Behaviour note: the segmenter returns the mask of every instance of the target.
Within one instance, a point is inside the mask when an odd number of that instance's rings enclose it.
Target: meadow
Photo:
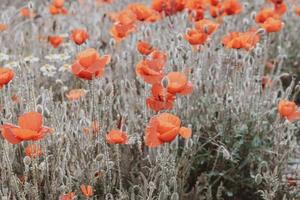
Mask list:
[[[300,0],[30,0],[1,0],[0,9],[0,200],[73,200],[77,199],[122,200],[300,200],[300,150],[299,145],[300,93]]]

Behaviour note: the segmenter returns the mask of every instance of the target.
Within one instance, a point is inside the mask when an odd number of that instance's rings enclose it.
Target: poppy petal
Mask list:
[[[13,144],[17,144],[21,142],[22,140],[16,137],[12,131],[11,128],[13,127],[9,125],[5,125],[5,124],[0,128],[1,130],[2,135],[9,143]]]
[[[186,139],[190,138],[192,134],[192,132],[191,128],[181,127],[179,130],[179,132],[180,136]]]
[[[19,117],[18,122],[19,126],[23,129],[28,129],[37,132],[41,129],[42,125],[42,115],[40,113],[36,112],[28,112]]]
[[[31,140],[39,135],[38,132],[32,130],[20,128],[11,128],[12,133],[18,138],[22,140]]]
[[[154,148],[164,143],[158,138],[157,128],[159,124],[158,123],[157,119],[153,118],[154,119],[151,119],[148,125],[145,130],[145,143],[148,147],[153,148]]]

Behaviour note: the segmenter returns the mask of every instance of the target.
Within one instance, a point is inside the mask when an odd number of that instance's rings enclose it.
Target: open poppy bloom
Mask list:
[[[285,100],[280,100],[278,106],[278,110],[279,114],[283,117],[285,117],[290,121],[295,121],[300,119],[300,110],[295,103],[296,102]]]
[[[40,146],[35,144],[31,144],[27,146],[24,151],[26,156],[33,158],[39,157],[43,154],[42,150]]]
[[[85,30],[81,29],[74,29],[71,34],[71,40],[78,45],[80,45],[84,43],[89,37],[88,33]]]
[[[208,34],[206,35],[211,35],[212,33],[216,31],[216,30],[219,26],[219,24],[213,21],[205,19],[198,21],[195,23],[195,27],[198,31]]]
[[[198,31],[197,29],[191,29],[189,30],[188,30],[186,35],[184,36],[187,41],[192,45],[200,45],[205,43],[208,37],[208,35],[206,33]]]
[[[9,83],[13,78],[14,77],[14,73],[11,69],[3,67],[0,67],[0,89],[5,85]]]
[[[70,90],[66,95],[67,98],[72,101],[77,100],[86,95],[86,91],[82,89],[72,89],[74,90]]]
[[[154,51],[151,55],[152,59],[150,60],[146,59],[139,62],[136,67],[136,74],[141,77],[142,77],[144,81],[150,84],[153,84],[160,83],[164,75],[163,74],[163,70],[162,70],[166,62],[166,55],[163,53],[158,51]]]
[[[147,55],[151,54],[154,50],[154,47],[153,49],[152,45],[147,42],[142,41],[138,41],[137,46],[137,50],[143,55]]]
[[[55,35],[53,36],[49,36],[48,39],[49,43],[55,48],[58,48],[61,44],[63,42],[63,38],[61,36]]]
[[[128,5],[128,9],[132,11],[135,15],[137,20],[141,21],[145,21],[152,16],[153,12],[153,10],[140,3],[132,3]]]
[[[66,194],[62,194],[59,196],[59,200],[74,200],[76,196],[74,192],[70,192]]]
[[[93,191],[92,186],[88,185],[86,185],[82,184],[80,187],[81,191],[86,198],[88,198],[92,196],[93,196]]]
[[[255,17],[255,19],[256,23],[260,24],[265,22],[268,18],[280,19],[280,17],[273,9],[267,8],[263,8],[265,9],[260,10]]]
[[[153,9],[158,12],[162,13],[162,12],[167,16],[175,14],[175,13],[183,11],[185,7],[185,0],[152,0],[152,9]]]
[[[131,24],[125,25],[120,23],[116,23],[110,30],[110,32],[109,30],[111,36],[118,42],[120,42],[125,39],[125,38],[136,30],[135,24]]]
[[[168,92],[174,95],[178,94],[185,95],[191,94],[193,91],[193,86],[191,82],[189,82],[187,77],[184,73],[180,72],[170,72],[167,76],[168,80],[168,84],[167,89]]]
[[[152,148],[157,147],[162,144],[167,142],[169,143],[173,141],[177,136],[179,134],[183,134],[184,138],[189,138],[191,135],[191,130],[187,128],[180,127],[181,125],[181,120],[176,116],[172,114],[167,113],[163,113],[155,116],[151,118],[148,125],[145,130],[145,143],[148,147]]]
[[[283,3],[274,4],[274,8],[275,12],[281,16],[281,15],[285,14],[287,10],[287,6],[285,2],[281,2]]]
[[[227,35],[222,38],[222,44],[225,45],[226,48],[241,49],[242,48],[246,50],[250,50],[259,42],[260,38],[255,29],[244,32],[231,32]]]
[[[224,14],[223,6],[222,3],[218,3],[218,4],[210,6],[210,14],[213,18],[217,18],[223,16]]]
[[[122,130],[118,130],[114,129],[110,131],[106,136],[106,141],[110,144],[126,144],[128,139],[128,137],[126,133],[121,131]]]
[[[101,57],[99,57],[99,55],[95,49],[91,48],[89,48],[79,53],[76,58],[75,63],[72,65],[71,70],[73,74],[80,78],[87,80],[92,80],[93,78],[97,78],[101,77],[104,73],[105,65],[107,65],[110,61],[110,55],[105,55]]]
[[[64,7],[64,0],[53,0],[53,1],[49,7],[49,13],[53,15],[63,14],[63,15],[67,14],[68,10],[65,8]]]
[[[173,101],[175,100],[175,96],[167,91],[166,87],[165,89],[161,84],[154,84],[152,87],[151,91],[152,95],[146,99],[146,103],[148,107],[156,112],[160,111],[161,110],[168,110],[172,109],[173,105]]]
[[[204,19],[205,10],[202,8],[198,8],[200,9],[189,10],[189,18],[191,21],[195,21],[196,22],[200,20]]]
[[[10,124],[3,124],[1,127],[2,136],[10,143],[13,144],[17,144],[23,141],[30,141],[30,140],[34,141],[42,139],[45,135],[46,133],[50,131],[50,128],[42,126],[42,122],[43,122],[41,113],[35,112],[29,112],[24,114],[18,118],[18,126]]]
[[[280,19],[268,18],[264,23],[260,24],[266,31],[266,32],[270,33],[272,32],[276,32],[280,31],[283,27],[283,24],[281,20]]]
[[[232,15],[239,14],[242,10],[242,8],[241,3],[237,0],[225,0],[223,3],[223,8],[226,15]]]

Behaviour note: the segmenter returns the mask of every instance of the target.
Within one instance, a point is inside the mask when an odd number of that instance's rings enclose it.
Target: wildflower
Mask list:
[[[0,67],[0,89],[5,85],[9,83],[13,78],[14,77],[14,73],[11,69],[3,67]]]
[[[290,121],[295,121],[299,119],[300,119],[300,111],[295,102],[286,100],[280,100],[278,106],[278,110],[279,114],[283,117],[285,117]]]
[[[161,110],[168,110],[172,109],[174,100],[175,100],[175,96],[169,92],[160,84],[153,84],[152,87],[151,91],[152,95],[146,99],[146,103],[149,108],[157,112]]]
[[[78,54],[74,63],[71,69],[73,74],[80,78],[87,80],[92,80],[93,78],[97,78],[101,77],[104,73],[104,69],[106,64],[110,63],[110,55],[105,55],[101,57],[99,57],[99,55],[95,49],[90,48],[83,51]]]
[[[167,87],[167,91],[170,93],[175,95],[176,94],[187,95],[193,92],[193,87],[192,83],[188,82],[186,75],[181,72],[170,72],[167,76],[169,82]]]
[[[183,134],[184,138],[188,138],[190,135],[190,130],[185,128],[181,129],[180,124],[181,126],[181,120],[176,116],[172,114],[166,113],[161,113],[151,118],[148,125],[145,130],[145,143],[148,147],[152,148],[157,147],[162,144],[167,142],[169,143],[173,141],[177,136],[179,134]]]
[[[121,130],[114,129],[110,131],[106,136],[106,141],[110,144],[126,144],[128,140],[128,137],[126,133],[121,131]]]
[[[216,30],[219,26],[219,24],[213,21],[205,19],[201,20],[200,20],[195,23],[195,28],[199,31],[207,34],[210,35],[214,32],[216,31]]]
[[[183,11],[185,7],[185,0],[152,0],[152,9],[153,9],[158,12],[162,13],[162,12],[167,16],[175,14],[175,13]]]
[[[283,26],[283,24],[281,20],[272,18],[268,18],[264,23],[260,24],[266,31],[266,32],[270,33],[273,32],[277,32],[281,30]]]
[[[54,48],[58,48],[63,41],[63,38],[61,36],[55,35],[54,36],[50,36],[48,37],[48,41]]]
[[[281,16],[282,15],[285,13],[286,13],[287,9],[287,6],[285,2],[281,2],[283,3],[278,4],[280,3],[274,5],[275,9],[274,7],[274,10],[277,14]]]
[[[70,90],[66,95],[68,99],[72,101],[77,100],[85,96],[86,95],[86,91],[82,89],[72,89],[74,90]]]
[[[29,145],[26,147],[24,153],[25,151],[25,155],[31,158],[34,158],[39,157],[43,154],[42,150],[40,146],[35,144],[30,144],[32,145]]]
[[[78,45],[80,45],[84,43],[89,37],[88,33],[85,30],[81,29],[74,29],[72,32],[71,36],[71,40]]]
[[[260,24],[263,23],[269,18],[279,19],[280,17],[273,9],[267,8],[263,8],[265,9],[260,10],[255,17],[255,19],[256,23]]]
[[[56,61],[58,62],[68,60],[71,56],[69,54],[65,53],[61,54],[50,54],[45,56],[45,60],[46,59],[50,61],[54,61],[52,62]]]
[[[56,67],[52,65],[48,64],[44,64],[46,65],[43,65],[40,69],[43,75],[44,76],[53,77],[56,73]]]
[[[182,126],[179,130],[179,132],[180,136],[181,136],[185,139],[187,139],[191,137],[192,133],[192,132],[191,128],[183,127]]]
[[[37,57],[33,57],[35,56],[31,55],[24,58],[24,60],[25,62],[34,63],[39,61],[39,58]]]
[[[232,15],[239,14],[241,12],[242,8],[241,3],[237,0],[225,0],[223,3],[223,8],[226,15]]]
[[[153,10],[152,10],[144,5],[140,3],[132,3],[128,5],[128,9],[135,14],[137,20],[141,21],[145,21],[152,16]]]
[[[59,200],[74,200],[76,195],[75,194],[74,192],[70,192],[66,194],[62,194],[59,196]]]
[[[219,3],[216,5],[210,6],[210,15],[214,18],[216,18],[222,16],[223,12],[223,8],[221,3]]]
[[[4,124],[1,128],[2,135],[9,143],[13,144],[17,144],[23,141],[33,140],[34,141],[42,139],[45,135],[46,133],[50,131],[50,128],[42,126],[43,120],[42,121],[42,116],[40,113],[34,112],[28,112],[21,115],[18,119],[18,126],[10,124]]]
[[[125,39],[128,35],[136,30],[134,24],[125,25],[120,23],[116,23],[112,28],[110,31],[111,36],[118,42],[120,42]]]
[[[53,15],[63,14],[63,15],[67,14],[68,10],[65,8],[64,7],[64,0],[53,0],[53,1],[49,7],[49,13]]]
[[[200,45],[205,43],[207,39],[208,38],[206,33],[198,31],[197,29],[190,29],[189,31],[188,29],[186,36],[185,34],[185,39],[192,45]]]
[[[260,38],[255,29],[244,32],[232,32],[222,38],[222,44],[226,46],[224,47],[236,49],[240,49],[242,48],[246,50],[250,50],[251,49],[259,42]]]
[[[81,191],[86,198],[88,198],[92,196],[93,196],[93,191],[92,186],[88,185],[83,185],[83,183],[80,187]]]
[[[147,55],[151,54],[154,50],[154,49],[151,44],[148,43],[143,41],[139,41],[137,44],[137,50],[143,55]]]

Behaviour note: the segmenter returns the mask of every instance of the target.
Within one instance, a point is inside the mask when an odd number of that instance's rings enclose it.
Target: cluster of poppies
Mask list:
[[[154,49],[149,43],[140,40],[137,44],[137,49],[143,56],[149,55],[150,59],[146,58],[140,61],[136,66],[136,74],[142,78],[145,82],[151,84],[151,96],[146,99],[146,103],[149,108],[157,112],[161,110],[172,109],[176,94],[187,95],[193,92],[193,88],[192,83],[188,81],[187,77],[184,73],[180,72],[170,72],[165,76],[163,69],[167,61],[167,57],[164,53]]]

